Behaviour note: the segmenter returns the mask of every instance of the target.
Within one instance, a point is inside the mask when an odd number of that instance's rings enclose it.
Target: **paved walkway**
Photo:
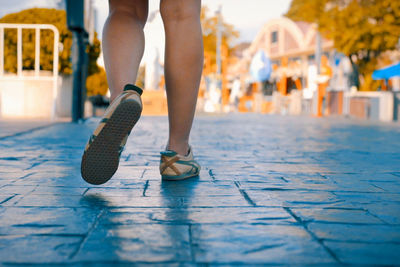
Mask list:
[[[81,265],[88,263],[108,265],[112,263],[172,264],[189,266],[200,264],[286,264],[291,265],[400,264],[400,126],[392,124],[375,124],[334,119],[322,119],[252,115],[198,117],[195,123],[192,142],[196,157],[203,167],[200,177],[180,182],[160,182],[158,171],[159,152],[164,147],[167,135],[167,119],[163,117],[143,117],[135,129],[123,154],[119,170],[112,180],[101,186],[92,186],[81,180],[79,172],[82,150],[97,121],[91,120],[84,124],[63,123],[0,139],[0,264],[46,264],[67,263]]]
[[[4,138],[5,137],[16,135],[20,135],[30,131],[39,129],[55,123],[63,122],[64,121],[64,122],[67,120],[62,120],[52,121],[46,119],[40,120],[30,120],[20,119],[16,120],[10,119],[1,119],[0,117],[0,139]]]

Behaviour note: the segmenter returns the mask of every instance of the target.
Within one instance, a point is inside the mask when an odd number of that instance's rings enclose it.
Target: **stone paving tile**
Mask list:
[[[142,261],[152,262],[175,261],[191,261],[191,253],[189,231],[189,226],[185,225],[167,225],[155,224],[139,225],[135,224],[131,225],[111,225],[105,224],[100,228],[96,228],[91,234],[81,247],[74,258],[76,261],[88,259],[96,259],[96,261]]]
[[[333,263],[335,262],[324,249],[311,238],[307,232],[303,230],[301,226],[261,225],[251,225],[241,224],[239,225],[197,225],[192,227],[192,237],[194,248],[194,253],[196,261],[204,263],[212,262],[225,263],[251,263],[278,264],[302,264],[325,263]]]
[[[373,185],[373,186],[381,189],[386,192],[393,193],[395,193],[400,194],[400,185],[395,181],[391,182],[387,181],[379,182],[381,181],[375,181],[370,184]]]
[[[30,208],[10,207],[3,210],[0,214],[0,219],[1,223],[0,228],[0,235],[10,235],[48,234],[54,234],[63,235],[68,234],[85,235],[92,226],[100,212],[100,209],[90,208],[54,208],[38,207]]]
[[[370,213],[384,221],[389,224],[400,225],[400,206],[398,202],[378,202],[376,203],[364,205],[364,206]]]
[[[28,119],[30,120],[22,119],[15,120],[7,119],[0,119],[0,139],[4,139],[5,137],[10,136],[17,134],[20,134],[21,132],[25,132],[29,131],[33,129],[37,129],[43,127],[54,124],[53,123],[53,122],[46,120],[36,120]]]
[[[74,196],[80,196],[84,194],[88,189],[89,188],[83,187],[74,187],[54,186],[39,186],[34,189],[30,194],[33,195],[53,195]]]
[[[32,163],[28,161],[30,160],[28,159],[24,161],[22,160],[21,160],[0,159],[0,166],[5,166],[2,168],[2,172],[17,172],[17,173],[22,170],[21,169],[25,170],[32,166]]]
[[[76,187],[86,187],[89,185],[83,181],[79,176],[79,172],[76,170],[70,173],[60,172],[33,172],[33,174],[25,177],[20,178],[13,183],[15,185],[29,185],[52,186]]]
[[[103,204],[107,207],[157,207],[162,206],[173,207],[182,206],[182,200],[178,198],[163,198],[159,197],[149,198],[144,197],[138,198],[133,195],[129,196],[117,197],[111,197],[95,199],[95,195],[93,196],[88,195],[84,198],[80,196],[74,196],[52,195],[47,194],[45,195],[29,195],[19,200],[18,202],[10,204],[6,203],[3,205],[26,207],[72,207],[70,208],[79,207],[91,207],[93,204],[93,202],[106,202]]]
[[[384,244],[368,243],[356,243],[334,242],[329,241],[323,243],[332,250],[342,263],[349,264],[359,264],[373,266],[380,265],[380,266],[384,265],[397,266],[400,261],[400,244],[394,244],[388,243]]]
[[[304,222],[314,222],[312,221],[321,222],[343,223],[356,224],[384,224],[386,223],[364,210],[347,209],[335,208],[328,208],[322,209],[318,208],[308,209],[294,208],[289,209],[299,218]]]
[[[0,234],[0,258],[3,263],[24,263],[35,264],[58,263],[63,263],[67,261],[69,257],[79,246],[82,240],[82,236],[54,236],[50,235],[34,236],[29,236],[29,238],[23,235],[13,235],[1,236]]]
[[[12,195],[17,194],[24,194],[26,195],[34,191],[37,187],[37,185],[13,185],[12,182],[8,182],[1,187],[1,194],[8,194]]]
[[[0,139],[0,264],[65,264],[74,266],[149,265],[172,266],[267,265],[334,266],[346,264],[399,264],[400,231],[400,126],[392,124],[378,124],[337,119],[321,119],[256,115],[201,116],[195,120],[191,142],[196,156],[202,166],[200,177],[180,182],[161,183],[158,169],[159,153],[166,145],[168,124],[166,117],[143,117],[136,126],[121,157],[120,167],[112,180],[102,186],[91,186],[80,178],[80,159],[87,140],[96,126],[99,118],[91,119],[82,124],[60,124]]]
[[[159,196],[161,195],[179,197],[202,196],[204,197],[211,196],[240,196],[240,192],[235,185],[233,181],[225,182],[221,182],[203,181],[199,179],[191,179],[178,183],[160,182],[160,180],[154,181],[150,181],[147,188],[146,192],[146,196]]]
[[[23,198],[23,195],[15,194],[6,194],[4,195],[0,194],[0,200],[1,198],[0,205],[5,206],[11,206],[13,205]]]
[[[79,262],[73,262],[69,264],[67,264],[67,266],[80,266],[85,267],[87,266],[92,267],[90,266],[99,267],[97,266],[104,267],[114,266],[121,267],[119,266],[125,267],[123,266],[129,267],[133,265],[131,261],[109,261],[99,262],[87,260],[83,260]],[[177,267],[188,267],[203,266],[207,266],[205,265],[198,264],[187,262],[182,262],[178,263],[173,261],[167,261],[159,263],[160,262],[143,262],[135,261],[134,266],[136,266],[140,267],[144,266],[148,267],[149,266],[162,267],[166,266]],[[61,266],[65,266],[65,265],[61,265]]]
[[[2,187],[9,184],[13,182],[15,180],[7,179],[3,179],[5,180],[0,180],[0,187]]]
[[[338,199],[346,201],[352,203],[361,203],[365,204],[377,202],[395,202],[399,203],[400,201],[400,194],[389,193],[385,192],[377,193],[372,192],[368,193],[343,192],[342,192],[334,192]]]
[[[119,224],[123,225],[130,224],[146,224],[150,223],[181,224],[234,224],[241,223],[264,224],[295,224],[297,221],[284,210],[280,208],[248,207],[222,207],[216,208],[213,207],[209,208],[177,208],[173,209],[159,208],[115,208],[110,210],[102,216],[102,220],[99,221],[99,224]]]
[[[248,195],[257,205],[264,206],[270,206],[301,207],[316,207],[320,206],[325,207],[335,206],[345,201],[337,198],[334,194],[330,192],[320,191],[298,190],[277,190],[248,190],[246,191]]]
[[[10,193],[6,194],[8,193],[2,194],[4,193],[0,194],[0,204],[3,204],[10,200],[16,196],[16,194]]]
[[[296,174],[295,177],[286,177],[278,176],[275,178],[269,177],[271,176],[258,177],[255,179],[245,181],[241,180],[240,181],[241,188],[248,190],[261,190],[270,191],[277,190],[275,191],[294,190],[300,190],[331,191],[338,190],[338,187],[332,182],[324,178],[320,178],[316,179],[308,175],[300,174]]]
[[[209,196],[203,197],[199,196],[191,197],[141,197],[143,196],[138,197],[133,194],[126,196],[116,196],[99,199],[100,202],[105,201],[105,205],[108,207],[183,207],[214,207],[251,206],[242,196]],[[82,198],[81,196],[56,194],[41,194],[39,195],[31,194],[21,198],[15,202],[10,203],[6,202],[2,205],[7,206],[32,207],[82,207],[80,206],[89,207],[93,204],[87,200],[91,197],[96,197],[96,195],[86,195],[88,198]]]
[[[345,191],[356,192],[384,192],[386,191],[382,188],[377,186],[369,179],[364,178],[364,177],[353,174],[326,174],[325,176],[329,179],[333,181],[336,186],[336,191],[342,191],[347,192]],[[357,181],[357,187],[354,187],[354,182]],[[386,176],[381,176],[382,178]],[[385,180],[388,178],[384,178]]]
[[[346,223],[340,224],[335,223],[317,222],[312,222],[307,225],[308,229],[312,232],[319,238],[324,240],[333,241],[356,242],[384,243],[399,243],[400,237],[400,226],[394,227],[387,225],[382,225],[378,226],[374,225],[363,225]]]
[[[120,197],[132,196],[137,197],[143,197],[143,194],[145,183],[141,184],[143,185],[136,184],[139,186],[136,188],[124,188],[102,187],[94,187],[88,188],[84,195],[88,196],[97,197],[107,199],[107,198]]]

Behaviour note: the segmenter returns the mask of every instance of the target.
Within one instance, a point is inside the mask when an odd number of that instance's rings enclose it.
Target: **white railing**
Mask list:
[[[35,80],[52,81],[53,83],[52,89],[53,97],[52,117],[55,117],[56,104],[58,81],[58,71],[59,49],[59,31],[54,25],[44,24],[22,24],[0,23],[0,80]],[[53,68],[51,76],[40,75],[40,30],[49,30],[53,31],[54,35],[53,58]],[[4,70],[4,62],[5,58],[4,53],[4,29],[17,29],[17,75],[6,74]],[[34,75],[23,75],[22,48],[22,31],[25,29],[35,29],[35,60]]]

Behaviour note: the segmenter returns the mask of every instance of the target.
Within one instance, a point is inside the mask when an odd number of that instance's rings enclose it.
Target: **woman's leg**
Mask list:
[[[127,87],[128,91],[120,95],[126,84],[132,84],[135,82],[140,61],[142,57],[144,48],[144,39],[143,28],[147,18],[148,8],[148,4],[147,0],[109,0],[110,10],[103,32],[103,46],[104,58],[108,81],[111,92],[111,100],[118,100],[112,102],[105,112],[102,119],[87,143],[81,162],[81,174],[83,179],[89,183],[98,185],[107,182],[114,174],[118,170],[120,156],[130,132],[140,117],[142,109],[140,97],[141,90],[133,86]]]
[[[203,65],[203,45],[201,25],[200,22],[201,0],[161,0],[160,11],[163,20],[166,36],[165,59],[165,76],[168,104],[169,128],[169,135],[168,148],[184,155],[188,152],[188,147],[189,137],[194,115]]]
[[[104,26],[102,42],[103,47],[104,61],[107,74],[107,78],[111,93],[111,100],[113,100],[122,92],[123,88],[126,84],[134,84],[136,80],[139,66],[144,50],[144,36],[143,29],[147,20],[148,10],[148,0],[109,0],[109,15]]]

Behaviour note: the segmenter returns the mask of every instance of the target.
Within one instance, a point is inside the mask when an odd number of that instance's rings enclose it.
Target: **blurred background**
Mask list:
[[[331,116],[343,116],[382,121],[399,121],[400,110],[400,2],[385,0],[285,0],[281,1],[263,0],[203,0],[202,15],[203,36],[205,53],[203,74],[197,108],[197,113],[243,113],[247,112],[288,115]],[[65,0],[15,0],[11,2],[0,0],[0,119],[13,119],[78,120],[93,116],[101,116],[109,102],[109,92],[102,58],[101,39],[102,28],[108,12],[108,1],[102,0],[69,1]],[[144,115],[167,115],[163,70],[164,58],[164,36],[162,22],[158,9],[159,1],[151,1],[148,21],[145,28],[146,47],[136,84],[144,88]]]

